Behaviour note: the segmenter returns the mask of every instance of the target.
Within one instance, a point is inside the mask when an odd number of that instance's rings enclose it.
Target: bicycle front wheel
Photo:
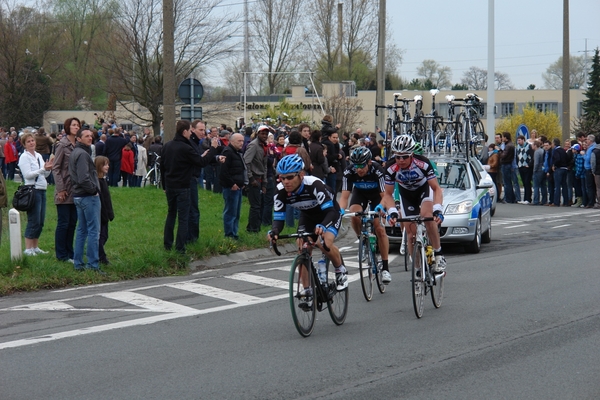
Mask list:
[[[425,257],[422,242],[416,241],[414,245],[412,261],[412,292],[414,311],[417,318],[421,318],[423,314],[425,289],[424,279],[425,267]]]
[[[312,332],[314,327],[316,310],[316,290],[314,281],[309,264],[310,260],[305,255],[300,255],[295,258],[290,272],[289,283],[289,295],[292,317],[297,331],[304,337],[308,337]]]
[[[439,274],[437,278],[432,279],[433,286],[431,288],[431,295],[433,304],[435,308],[439,308],[442,304],[444,285],[445,272],[444,274]]]
[[[329,291],[327,303],[328,307],[328,311],[333,322],[337,325],[343,324],[346,318],[348,306],[348,288],[341,291],[337,291],[337,285],[334,277],[334,281],[328,283]],[[329,259],[327,262],[328,266],[328,271],[329,269],[330,263]]]
[[[367,235],[361,235],[361,239],[359,245],[359,271],[361,279],[361,284],[363,293],[366,300],[371,301],[373,294],[373,282],[374,278],[373,269],[373,260],[370,253],[371,253],[369,238]]]

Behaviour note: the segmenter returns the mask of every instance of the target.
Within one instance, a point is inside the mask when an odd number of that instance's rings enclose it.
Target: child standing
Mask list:
[[[105,265],[109,264],[104,248],[104,246],[108,239],[108,223],[114,219],[114,215],[111,198],[107,182],[105,178],[108,173],[109,167],[109,159],[104,156],[97,156],[94,161],[97,172],[100,189],[100,193],[99,193],[101,205],[101,220],[99,240],[99,262]]]

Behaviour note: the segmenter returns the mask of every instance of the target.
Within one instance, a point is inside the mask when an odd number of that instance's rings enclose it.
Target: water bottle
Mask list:
[[[327,281],[327,274],[325,257],[323,254],[321,258],[318,262],[317,265],[318,276],[321,283],[326,283]]]
[[[433,249],[431,245],[428,245],[426,248],[426,256],[428,264],[428,265],[433,266],[435,263],[435,259]]]
[[[376,249],[376,242],[377,240],[376,235],[371,233],[370,235],[369,233],[369,240],[371,248],[371,249],[374,253]]]

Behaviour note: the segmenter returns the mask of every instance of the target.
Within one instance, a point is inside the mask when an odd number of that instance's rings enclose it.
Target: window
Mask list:
[[[501,116],[505,116],[512,115],[514,112],[514,103],[501,103]]]
[[[55,126],[57,126],[57,130],[55,131],[53,129],[53,132],[56,132],[58,134],[60,134],[63,130],[64,128],[64,124],[62,123],[60,123]]]
[[[557,114],[558,114],[558,103],[556,102],[552,102],[536,103],[538,102],[534,103],[534,104],[537,109],[542,112],[553,112]]]
[[[133,124],[121,124],[121,126],[123,129],[124,130],[128,131],[128,132],[133,130]]]

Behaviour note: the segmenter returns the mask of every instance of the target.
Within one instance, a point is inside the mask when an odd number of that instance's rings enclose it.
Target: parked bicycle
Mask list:
[[[344,218],[361,217],[361,232],[359,238],[358,253],[359,271],[361,279],[361,284],[364,296],[367,301],[372,300],[374,283],[375,281],[379,290],[382,295],[385,291],[385,285],[382,280],[382,270],[383,266],[381,261],[378,257],[377,244],[377,239],[374,230],[373,222],[375,216],[379,216],[379,213],[375,211],[363,211],[361,212],[348,212],[344,214]],[[378,222],[381,223],[381,217]]]
[[[463,110],[457,117],[457,125],[461,126],[462,133],[461,138],[461,146],[466,152],[467,156],[477,157],[485,147],[485,132],[483,124],[479,118],[479,114],[483,114],[483,109],[482,98],[472,93],[468,93],[464,99],[456,99],[464,101]]]
[[[407,222],[417,224],[417,231],[412,243],[412,280],[411,278],[413,305],[415,313],[418,319],[422,317],[424,308],[424,298],[430,291],[434,308],[439,308],[442,303],[444,284],[444,279],[447,272],[437,273],[433,273],[433,267],[435,263],[434,251],[429,242],[425,222],[435,220],[431,217],[427,218],[418,217],[398,219],[397,222]]]
[[[142,187],[149,185],[155,186],[157,188],[161,189],[162,187],[160,167],[160,162],[161,156],[153,152],[152,155],[155,160],[151,168],[147,173],[142,180]]]
[[[336,325],[342,325],[346,318],[348,306],[348,288],[338,292],[334,272],[330,277],[329,270],[330,262],[326,258],[323,282],[319,278],[319,273],[313,263],[311,254],[314,243],[311,238],[315,234],[308,232],[300,231],[293,234],[279,235],[278,240],[290,238],[299,239],[299,253],[292,263],[289,278],[289,295],[292,317],[297,331],[304,337],[310,336],[314,328],[316,312],[327,308],[331,318]],[[281,255],[277,247],[277,241],[271,241],[271,247],[277,255]],[[325,250],[329,251],[321,237],[321,245]]]
[[[430,114],[422,115],[421,118],[424,122],[424,131],[421,137],[421,144],[424,150],[433,153],[437,152],[438,137],[441,131],[440,125],[442,118],[437,115],[437,111],[435,105],[435,98],[439,91],[438,89],[431,89],[430,93],[432,96],[432,109]]]
[[[387,109],[388,115],[386,122],[385,134],[386,136],[384,139],[384,156],[387,161],[391,153],[391,148],[390,148],[392,140],[396,137],[397,133],[397,122],[398,118],[397,109],[403,107],[396,104],[390,104],[386,105],[375,105],[375,113],[378,117],[378,109]]]

